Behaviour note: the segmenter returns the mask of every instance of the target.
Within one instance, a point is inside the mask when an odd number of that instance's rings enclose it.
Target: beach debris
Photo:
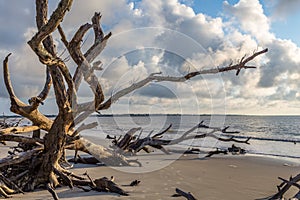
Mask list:
[[[225,127],[226,128],[212,127],[204,124],[204,121],[201,122],[185,132],[179,137],[174,139],[163,139],[163,134],[169,131],[173,124],[171,124],[161,132],[158,133],[151,136],[153,132],[152,130],[147,137],[141,138],[141,131],[142,131],[140,127],[130,129],[123,137],[118,139],[118,140],[113,137],[108,138],[114,138],[112,143],[117,152],[124,154],[128,153],[135,154],[142,150],[149,153],[149,147],[155,148],[160,150],[166,154],[171,154],[164,146],[177,144],[181,142],[186,140],[197,139],[202,139],[207,137],[211,137],[217,140],[225,142],[232,142],[250,144],[249,141],[252,138],[247,138],[244,140],[237,139],[233,136],[226,136],[218,135],[218,133],[226,134],[231,133],[237,133],[237,131],[228,131],[229,126]],[[238,153],[244,153],[245,151],[241,148],[234,146],[232,146],[230,150],[232,154],[233,153],[237,154]],[[187,151],[187,153],[193,153],[197,151],[200,152],[200,149],[191,149],[191,151]],[[227,153],[224,151],[218,151],[211,154],[212,155],[220,153]],[[140,132],[138,136],[133,135],[138,131]],[[197,133],[193,133],[196,131],[197,129]]]
[[[68,162],[72,162],[76,164],[78,163],[87,164],[98,164],[99,162],[99,160],[98,160],[94,157],[93,156],[83,157],[79,155],[77,155],[77,159],[73,158],[69,159]]]
[[[217,148],[215,148],[217,149],[213,151],[209,151],[207,155],[204,157],[210,157],[214,155],[221,154],[227,155],[229,153],[233,154],[231,155],[236,155],[245,154],[246,152],[246,150],[242,148],[235,145],[235,144],[231,144],[233,145],[226,150],[224,150]]]
[[[4,184],[0,182],[0,195],[6,198],[10,198],[11,197],[10,195],[15,193],[15,191],[11,189]]]
[[[131,186],[135,186],[140,185],[138,184],[142,181],[136,180],[135,180],[131,182],[130,185]]]
[[[18,127],[20,123],[24,118],[19,118],[12,120],[7,120],[7,117],[4,116],[4,113],[2,119],[0,122],[0,130],[3,129],[14,127]]]
[[[184,154],[198,154],[202,151],[198,148],[188,148],[185,152],[184,150]]]
[[[232,144],[232,146],[228,148],[228,152],[232,153],[234,155],[245,154],[246,152],[246,150],[242,148],[237,146],[234,144]]]
[[[210,157],[217,154],[228,154],[228,151],[226,150],[220,150],[218,147],[215,151],[211,151],[204,157]]]
[[[113,180],[106,178],[108,177],[104,177],[99,179],[94,180],[95,186],[96,184],[95,190],[103,192],[110,192],[119,194],[123,196],[128,196],[128,193],[126,192],[122,189],[115,183],[114,184]]]
[[[196,200],[196,198],[189,192],[185,192],[182,190],[178,188],[175,189],[176,193],[177,194],[173,194],[172,197],[179,197],[183,196],[184,197],[188,200]]]
[[[86,171],[83,175],[87,176],[87,177],[89,181],[87,182],[86,180],[76,181],[77,187],[85,191],[85,192],[89,192],[90,190],[94,190],[100,192],[105,192],[116,193],[123,196],[128,196],[128,193],[126,192],[121,188],[114,182],[114,178],[112,175],[110,178],[104,177],[93,180]],[[82,186],[88,186],[91,188],[89,189]]]
[[[135,180],[130,183],[131,184],[125,185],[121,185],[124,186],[129,186],[133,187],[134,186],[138,186],[141,181],[139,180]]]
[[[267,198],[269,200],[273,200],[284,199],[284,194],[293,186],[297,188],[299,190],[297,194],[296,193],[292,199],[299,199],[300,195],[300,183],[299,185],[300,179],[300,174],[299,174],[294,177],[291,176],[289,179],[290,180],[287,180],[281,177],[278,177],[278,179],[282,181],[281,184],[280,184],[277,186],[278,192],[272,196]]]

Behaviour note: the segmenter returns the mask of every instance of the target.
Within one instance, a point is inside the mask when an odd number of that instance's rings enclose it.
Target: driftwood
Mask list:
[[[95,157],[88,156],[90,157],[81,157],[80,155],[76,156],[79,158],[73,158],[68,160],[68,162],[72,162],[76,164],[78,163],[87,164],[95,164],[99,163],[99,159],[98,161]]]
[[[114,182],[114,177],[112,177],[109,179],[106,177],[101,178],[93,180],[88,174],[87,172],[83,175],[86,175],[88,179],[88,181],[86,180],[76,180],[75,183],[77,186],[79,188],[87,192],[91,190],[93,190],[101,192],[107,192],[116,193],[123,196],[128,196],[128,193],[126,192],[121,188]],[[90,189],[82,187],[83,186],[89,186]]]
[[[218,148],[216,150],[208,152],[208,154],[204,157],[210,157],[217,154],[226,154],[231,153],[232,155],[236,155],[245,154],[246,152],[246,150],[241,148],[242,147],[235,146],[233,143],[231,147],[230,147],[226,150],[222,150]]]
[[[175,189],[176,193],[177,194],[172,195],[172,197],[179,197],[183,196],[184,197],[188,200],[196,200],[196,198],[189,192],[185,192],[178,188]]]
[[[217,154],[228,154],[228,151],[226,150],[221,150],[217,148],[215,151],[212,151],[208,152],[208,154],[204,157],[210,157]]]
[[[148,148],[150,147],[158,149],[162,151],[167,154],[170,152],[164,148],[164,146],[177,144],[181,142],[186,140],[197,139],[202,139],[206,137],[211,137],[224,142],[232,142],[250,144],[249,141],[252,138],[249,138],[242,140],[237,139],[232,136],[229,137],[219,136],[219,133],[233,133],[233,131],[228,132],[228,127],[222,128],[212,127],[202,124],[205,122],[201,121],[201,122],[184,133],[179,137],[175,139],[170,140],[162,139],[163,135],[170,129],[172,125],[168,126],[165,130],[152,136],[150,132],[147,137],[142,138],[134,135],[140,128],[132,129],[125,134],[121,139],[117,140],[116,137],[109,136],[106,138],[112,138],[112,142],[114,147],[121,152],[131,152],[135,154],[141,150],[145,150],[146,152],[150,152]],[[229,150],[229,152],[244,153],[244,150],[240,148],[233,145]],[[192,133],[197,130],[197,134],[192,134]],[[235,131],[234,133],[239,133]]]
[[[299,185],[300,179],[300,174],[299,174],[294,177],[291,176],[289,180],[284,179],[280,177],[278,177],[282,182],[281,184],[277,186],[278,192],[272,196],[267,199],[272,200],[282,199],[283,198],[285,193],[293,186],[299,189],[299,192],[296,194],[295,194],[293,198],[298,199],[299,199],[300,195],[300,183]]]
[[[1,195],[6,198],[10,198],[11,196],[9,195],[16,193],[14,190],[6,186],[5,184],[1,183],[0,184],[0,195]]]

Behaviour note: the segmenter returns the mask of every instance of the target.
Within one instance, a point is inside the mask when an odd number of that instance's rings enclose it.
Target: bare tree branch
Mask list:
[[[9,94],[11,100],[15,100],[16,96],[13,89],[11,82],[10,75],[8,68],[8,59],[11,54],[10,52],[6,57],[3,62],[3,72],[5,84],[7,90]]]
[[[249,68],[250,67],[245,65],[259,55],[266,53],[269,49],[265,49],[255,53],[244,60],[241,60],[241,62],[235,65],[219,68],[206,69],[194,72],[188,73],[187,75],[179,77],[164,76],[160,76],[160,73],[155,73],[151,74],[146,78],[122,90],[117,92],[114,94],[106,101],[98,107],[98,110],[102,110],[107,109],[115,102],[122,97],[140,88],[153,81],[162,82],[162,81],[175,82],[184,82],[194,77],[199,75],[210,74],[214,74],[227,71],[245,69]]]
[[[71,136],[74,137],[79,134],[79,132],[83,131],[84,130],[91,129],[97,127],[98,123],[96,122],[92,122],[94,123],[84,124],[83,124],[76,129]]]
[[[43,13],[44,17],[42,18],[38,17],[36,18],[41,19],[44,21],[41,23],[37,25],[40,26],[39,30],[28,43],[29,45],[35,53],[39,56],[40,60],[43,64],[50,65],[56,64],[55,60],[51,54],[46,50],[44,48],[42,44],[43,40],[47,38],[59,25],[63,19],[66,13],[70,8],[72,3],[72,0],[61,0],[58,7],[55,10],[52,14],[48,22],[46,19],[47,13]],[[37,6],[41,5],[41,4],[48,5],[47,1],[43,1],[42,0],[40,4],[39,3],[40,2],[36,1]],[[37,14],[40,12],[39,10]]]
[[[11,106],[10,110],[15,113],[27,118],[32,121],[34,125],[39,126],[40,128],[45,130],[50,129],[50,124],[52,124],[52,120],[49,119],[38,111],[39,110],[35,110],[35,112],[32,112],[32,106],[26,104],[17,98],[13,90],[13,88],[10,80],[10,76],[8,68],[8,58],[10,54],[4,59],[3,64],[3,70],[5,85],[10,96],[11,102]]]

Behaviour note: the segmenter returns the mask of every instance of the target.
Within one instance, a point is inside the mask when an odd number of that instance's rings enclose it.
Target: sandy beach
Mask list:
[[[87,171],[92,178],[97,178],[114,176],[117,184],[121,186],[127,185],[132,181],[136,179],[142,181],[139,185],[134,187],[124,186],[122,188],[129,192],[129,196],[120,196],[112,193],[86,192],[76,188],[73,191],[66,187],[58,188],[56,190],[60,199],[139,199],[151,199],[155,200],[162,199],[185,199],[181,197],[171,197],[175,192],[175,188],[179,188],[185,191],[190,192],[198,199],[213,200],[221,199],[226,200],[247,200],[260,199],[271,195],[276,192],[276,185],[281,182],[276,178],[279,176],[287,178],[300,172],[299,164],[280,160],[260,157],[242,156],[226,156],[214,157],[204,160],[195,155],[183,155],[178,159],[172,160],[176,155],[166,156],[158,153],[154,154],[143,155],[139,158],[144,165],[148,165],[149,168],[140,169],[139,167],[113,167],[80,164],[76,164],[72,170],[74,173],[81,174]],[[13,199],[22,199],[41,200],[52,199],[51,194],[44,190],[30,193],[15,195]],[[142,172],[154,167],[158,170],[147,172]],[[296,190],[291,190],[290,193],[296,192]]]

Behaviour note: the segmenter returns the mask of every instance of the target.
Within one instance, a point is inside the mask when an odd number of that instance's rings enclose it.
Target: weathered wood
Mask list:
[[[189,192],[185,192],[178,188],[175,189],[175,190],[177,194],[173,195],[173,197],[178,197],[182,196],[186,198],[188,200],[196,200],[196,198]]]
[[[210,157],[217,154],[228,154],[228,151],[226,150],[221,150],[217,148],[215,151],[212,151],[208,152],[208,154],[204,157]]]
[[[8,195],[15,193],[15,191],[11,189],[2,183],[0,183],[0,195],[1,195],[6,198],[10,198],[11,196]]]
[[[165,132],[170,128],[170,126],[165,130],[161,133],[155,134],[152,138],[150,133],[146,138],[139,138],[134,141],[132,141],[134,137],[131,135],[125,135],[123,139],[120,141],[126,141],[127,146],[123,145],[122,146],[121,150],[125,151],[127,149],[128,151],[136,153],[148,146],[158,149],[162,151],[166,154],[169,154],[169,150],[168,152],[164,147],[164,146],[177,144],[183,141],[194,139],[201,139],[207,137],[211,137],[224,142],[228,142],[232,141],[233,142],[249,144],[250,137],[245,140],[240,140],[236,139],[232,136],[228,138],[229,137],[221,137],[214,134],[220,132],[224,133],[228,133],[226,131],[228,127],[224,129],[213,127],[208,126],[203,124],[203,121],[201,122],[185,132],[179,137],[171,140],[172,139],[160,139]],[[201,133],[199,129],[207,129],[211,131],[208,133]],[[115,142],[117,147],[121,146],[120,145],[120,142]],[[192,134],[196,129],[198,129],[198,133],[196,134]]]
[[[74,158],[67,160],[70,162],[74,162],[76,165],[76,163],[91,164],[95,164],[99,163],[99,160],[94,157],[89,157],[91,156],[87,157],[82,157],[78,155],[78,159],[74,159]]]
[[[13,190],[8,191],[9,194],[15,193],[15,191],[16,190],[16,191],[20,192],[20,193],[24,194],[24,193],[15,183],[4,176],[2,175],[4,174],[0,173],[0,180],[7,185],[13,188],[16,189],[15,190]]]
[[[59,197],[58,197],[56,192],[55,191],[53,187],[49,182],[46,186],[47,190],[49,191],[52,196],[54,200],[59,200]]]
[[[99,191],[106,191],[116,193],[124,196],[128,196],[128,193],[126,192],[117,185],[117,184],[105,177],[102,178],[94,180],[94,182],[96,186],[96,188],[95,189]]]
[[[31,158],[37,153],[42,151],[44,149],[40,148],[35,148],[37,149],[34,149],[30,151],[19,154],[21,155],[9,156],[0,160],[0,168],[6,166],[20,163]]]
[[[0,135],[0,141],[10,141],[22,143],[33,144],[41,144],[43,143],[43,139],[37,138],[33,138],[24,136],[14,135]]]
[[[123,150],[124,150],[128,147],[130,142],[133,140],[133,136],[137,131],[141,130],[141,127],[137,127],[139,128],[133,128],[128,131],[123,137],[116,145],[118,147]]]
[[[14,133],[12,134],[26,133],[38,130],[41,128],[38,126],[24,126],[22,127],[11,127],[3,129],[0,129],[0,134],[7,134]]]
[[[194,72],[188,73],[187,75],[179,77],[165,76],[161,76],[160,74],[162,73],[153,73],[151,74],[146,78],[133,84],[130,86],[117,92],[109,98],[109,99],[99,106],[98,110],[102,110],[107,109],[115,102],[122,97],[146,85],[151,82],[155,81],[160,82],[164,81],[167,82],[184,82],[196,76],[206,74],[213,74],[234,70],[239,70],[243,68],[245,69],[249,68],[249,66],[245,65],[256,57],[267,52],[268,50],[267,48],[258,52],[257,52],[243,60],[237,64],[223,67],[219,67],[210,69],[206,69]]]
[[[284,185],[283,183],[282,186],[278,188],[279,190],[278,192],[271,197],[270,196],[270,200],[274,200],[282,198],[284,195],[290,188],[292,186],[296,183],[300,181],[300,174],[296,175],[295,177],[291,177],[289,181],[285,181],[283,178]],[[280,177],[279,178],[280,180]]]
[[[98,160],[103,163],[110,166],[126,166],[130,165],[124,156],[121,155],[113,152],[113,151],[104,147],[100,145],[97,145],[83,138],[82,138],[79,140],[86,149],[88,152],[90,154]]]

